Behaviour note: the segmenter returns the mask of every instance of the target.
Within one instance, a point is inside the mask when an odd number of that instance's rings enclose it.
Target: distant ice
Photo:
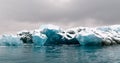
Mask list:
[[[67,44],[79,44],[84,46],[87,45],[109,45],[120,44],[120,25],[105,26],[97,27],[92,27],[94,28],[88,27],[79,27],[67,29],[66,30],[61,28],[58,26],[50,24],[46,25],[41,25],[39,29],[36,29],[32,31],[28,31],[26,30],[18,32],[16,35],[1,35],[0,40],[0,45],[3,46],[21,46],[25,44],[31,44],[35,46],[51,45]]]

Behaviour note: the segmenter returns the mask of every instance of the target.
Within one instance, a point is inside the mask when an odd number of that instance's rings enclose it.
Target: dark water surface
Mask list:
[[[52,46],[36,47],[0,47],[0,63],[120,63],[120,46],[116,45],[118,46],[108,46],[104,47],[94,46],[95,47],[91,46],[85,46],[69,45],[64,45],[60,46]]]

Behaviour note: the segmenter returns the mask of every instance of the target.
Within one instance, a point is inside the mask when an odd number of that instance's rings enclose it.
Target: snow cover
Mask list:
[[[67,29],[65,30],[59,27],[59,26],[49,24],[47,25],[41,25],[39,29],[36,29],[32,31],[28,31],[26,30],[18,32],[17,35],[1,35],[0,38],[0,45],[3,46],[20,46],[26,44],[31,44],[35,46],[51,45],[66,44],[73,44],[88,45],[109,45],[120,44],[120,25],[104,26],[91,28],[89,27],[79,27]]]

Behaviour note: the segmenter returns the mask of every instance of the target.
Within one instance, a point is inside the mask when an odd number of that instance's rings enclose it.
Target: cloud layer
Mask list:
[[[72,26],[76,26],[80,25],[85,26],[109,25],[114,24],[120,24],[120,6],[120,1],[118,0],[85,0],[0,0],[0,16],[1,30],[7,27],[3,27],[4,24],[8,24],[8,26],[10,26],[9,24],[14,24],[9,28],[12,28],[16,26],[12,26],[17,23],[17,25],[22,25],[19,27],[22,27],[23,26],[27,24],[20,24],[25,22],[27,22],[28,26],[30,24],[36,24],[41,23],[39,24],[52,23],[57,24],[64,27],[66,24],[67,23],[68,23],[67,25]]]

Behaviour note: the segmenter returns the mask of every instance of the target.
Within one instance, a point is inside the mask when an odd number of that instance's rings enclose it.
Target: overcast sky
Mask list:
[[[66,27],[83,26],[96,26],[107,25],[120,24],[120,0],[0,0],[0,34],[5,33],[13,33],[21,30],[28,29],[28,30],[38,28],[42,24],[49,24],[47,23],[58,25],[62,27]]]

